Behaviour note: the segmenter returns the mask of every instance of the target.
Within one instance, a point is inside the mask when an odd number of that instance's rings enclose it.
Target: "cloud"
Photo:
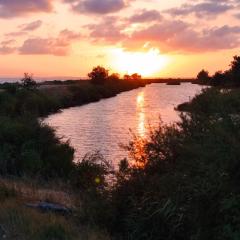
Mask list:
[[[79,39],[82,36],[78,33],[75,33],[67,29],[61,31],[58,36],[57,38],[39,38],[41,37],[35,38],[26,39],[22,46],[18,49],[20,54],[29,55],[47,55],[64,56],[69,54],[70,46],[74,41]]]
[[[6,37],[18,37],[23,36],[27,34],[27,32],[23,31],[17,31],[15,32],[10,32],[5,34]]]
[[[3,45],[7,45],[15,43],[15,40],[13,39],[9,39],[11,40],[5,40],[0,43]]]
[[[143,51],[152,48],[158,48],[161,52],[184,53],[198,53],[203,52],[218,51],[240,47],[240,27],[227,25],[215,27],[211,22],[208,27],[196,26],[185,21],[174,18],[170,18],[161,14],[157,11],[144,9],[126,19],[122,19],[118,17],[108,16],[103,18],[99,23],[87,25],[89,32],[89,39],[95,43],[100,44],[109,44],[125,48],[126,50],[135,51]],[[131,25],[135,23],[139,23],[137,28]],[[224,1],[220,1],[220,3],[224,3]],[[216,0],[212,0],[213,3]]]
[[[16,50],[16,48],[12,48],[7,46],[0,46],[0,54],[2,55],[6,55],[13,54]]]
[[[105,14],[117,12],[128,6],[131,0],[65,0],[66,3],[70,3],[72,8],[75,12],[84,13]]]
[[[71,41],[81,38],[81,34],[79,33],[77,33],[67,29],[62,30],[59,34],[59,38],[62,40],[69,41]]]
[[[235,14],[234,17],[238,19],[240,19],[240,14],[238,13],[239,14]]]
[[[118,42],[119,42],[125,38],[127,36],[121,31],[123,30],[125,26],[123,25],[118,24],[118,18],[108,16],[110,17],[105,17],[100,23],[96,24],[91,24],[84,26],[86,27],[90,30],[90,34],[89,37],[95,42],[99,42],[111,44],[115,44]]]
[[[184,4],[180,7],[172,8],[165,11],[173,16],[178,16],[185,15],[194,14],[198,17],[207,16],[213,16],[224,13],[235,8],[234,2],[230,0],[231,1],[221,0],[205,0],[205,1],[192,4],[193,3],[188,3]]]
[[[9,39],[11,40],[6,40],[1,42],[0,47],[0,53],[1,55],[5,55],[15,53],[16,49],[17,48],[12,45],[16,42],[15,41],[14,39]]]
[[[7,0],[0,0],[0,17],[4,18],[8,18],[13,17],[20,16],[31,13],[42,12],[48,12],[52,11],[52,0]]]
[[[151,47],[153,43],[156,47],[163,47],[163,43],[167,45],[168,45],[168,42],[171,38],[176,37],[187,32],[187,31],[190,27],[189,24],[179,20],[180,21],[174,21],[164,20],[160,23],[157,23],[141,30],[138,30],[132,33],[132,35],[123,42],[124,47],[127,47],[129,51],[130,50],[137,50],[138,48],[142,48],[147,42]]]
[[[23,45],[19,50],[21,54],[28,55],[45,55],[45,54],[61,56],[61,55],[65,55],[67,54],[67,50],[65,45],[64,47],[61,43],[60,45],[56,39],[48,38],[50,39],[44,38],[32,38],[27,40],[26,40]]]
[[[39,20],[26,24],[19,25],[18,28],[21,30],[14,32],[10,32],[5,34],[5,37],[21,37],[28,34],[29,31],[33,31],[41,27],[42,25],[42,21],[40,20]]]
[[[21,25],[18,27],[22,30],[20,31],[32,31],[37,29],[41,27],[42,25],[42,21],[40,20],[39,20],[26,24]]]
[[[157,24],[151,26],[142,30],[134,32],[130,38],[126,39],[123,43],[126,48],[131,49],[141,48],[144,44],[148,43],[152,46],[160,49],[160,51],[168,52],[187,53],[193,53],[215,51],[227,49],[232,49],[236,48],[240,46],[240,26],[230,26],[226,25],[221,27],[217,27],[196,31],[194,27],[189,24],[185,23],[181,21],[173,21],[165,20],[164,22]]]
[[[131,23],[142,23],[147,22],[158,21],[162,19],[162,17],[160,13],[156,10],[149,10],[143,9],[139,11],[137,11],[139,12],[135,14],[128,18],[128,21]]]

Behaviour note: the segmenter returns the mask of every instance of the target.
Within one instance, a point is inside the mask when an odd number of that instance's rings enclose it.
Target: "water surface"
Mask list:
[[[177,121],[180,114],[173,109],[179,104],[188,101],[194,96],[201,91],[202,87],[198,85],[188,83],[184,83],[178,86],[172,86],[164,84],[152,84],[145,87],[122,93],[115,97],[102,100],[98,102],[89,104],[83,106],[66,109],[61,112],[48,117],[45,122],[54,127],[58,136],[63,137],[63,140],[70,140],[71,145],[76,149],[75,157],[76,161],[80,160],[86,153],[99,150],[103,153],[105,157],[114,162],[117,162],[128,155],[118,144],[127,144],[131,138],[130,129],[136,134],[142,136],[146,136],[149,124],[156,126],[159,122],[159,117],[161,117],[162,121],[167,124]]]

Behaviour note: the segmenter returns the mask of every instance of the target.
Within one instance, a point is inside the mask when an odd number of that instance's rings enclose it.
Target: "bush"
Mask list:
[[[46,177],[54,176],[63,177],[67,177],[73,169],[73,149],[66,143],[61,143],[59,139],[54,135],[54,131],[50,128],[38,122],[38,120],[30,117],[11,118],[7,117],[0,117],[0,142],[3,142],[0,146],[0,173],[4,175],[8,174],[21,176],[26,174],[32,176],[40,175]]]
[[[116,184],[111,192],[114,214],[121,217],[116,219],[111,227],[112,231],[119,234],[125,239],[173,239],[195,240],[216,239],[237,239],[239,235],[238,229],[240,220],[238,207],[240,190],[238,186],[240,165],[240,119],[238,113],[239,90],[226,91],[216,90],[206,90],[190,103],[192,111],[181,116],[181,121],[176,125],[165,127],[160,125],[157,129],[151,130],[147,139],[141,139],[135,138],[128,148],[132,161],[128,163],[121,164],[121,170],[118,174]]]
[[[21,79],[22,85],[22,87],[28,90],[35,90],[37,86],[37,84],[35,80],[33,79],[33,75],[28,73],[24,73],[24,77],[25,78]]]
[[[215,73],[212,78],[210,83],[211,83],[212,86],[221,86],[225,85],[228,79],[227,80],[227,75],[224,73],[220,71],[219,71]]]
[[[204,84],[208,84],[210,79],[209,72],[204,70],[202,70],[198,73],[197,78],[197,79],[200,83]]]
[[[109,72],[110,71],[104,68],[105,67],[98,66],[94,68],[93,68],[92,72],[89,73],[88,76],[91,80],[92,83],[95,84],[104,84],[108,77]]]
[[[232,61],[230,65],[230,68],[223,72],[222,71],[218,71],[211,77],[208,76],[208,72],[204,70],[203,70],[198,74],[197,79],[201,82],[199,83],[209,84],[212,86],[219,86],[232,87],[236,87],[240,86],[240,56],[234,56]],[[206,80],[209,78],[209,81]]]
[[[107,186],[107,181],[106,177],[111,173],[112,169],[111,165],[106,159],[105,161],[104,157],[98,152],[94,153],[90,153],[85,156],[80,162],[76,164],[73,172],[71,178],[71,184],[75,187],[83,191],[100,190],[104,190]]]

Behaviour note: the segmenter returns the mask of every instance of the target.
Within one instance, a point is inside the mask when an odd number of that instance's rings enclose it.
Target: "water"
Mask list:
[[[0,84],[5,83],[10,83],[19,82],[21,78],[16,78],[4,77],[0,77]]]
[[[172,86],[164,84],[152,84],[145,87],[122,93],[115,97],[102,100],[96,103],[89,104],[79,107],[75,107],[64,110],[60,113],[55,114],[48,117],[45,122],[54,127],[58,136],[63,137],[63,140],[70,140],[71,145],[76,149],[75,158],[78,162],[85,154],[96,150],[100,150],[106,158],[115,162],[127,157],[127,153],[118,144],[127,144],[131,138],[130,129],[136,134],[143,137],[147,135],[149,125],[156,126],[159,122],[159,116],[165,124],[169,124],[179,120],[179,113],[173,109],[179,104],[188,101],[201,91],[202,87],[198,85],[185,83],[178,86],[176,85]]]

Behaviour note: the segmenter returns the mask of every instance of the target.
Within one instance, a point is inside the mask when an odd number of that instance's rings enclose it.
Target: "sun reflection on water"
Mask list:
[[[138,120],[137,127],[138,135],[141,137],[145,137],[146,133],[145,123],[146,119],[145,112],[145,98],[144,93],[143,91],[138,94],[136,102],[137,102],[137,108]]]
[[[137,129],[136,135],[134,139],[133,145],[131,149],[131,151],[129,151],[129,156],[131,160],[130,162],[132,166],[139,168],[143,168],[145,165],[147,160],[147,156],[145,154],[145,149],[144,149],[146,137],[146,120],[145,97],[145,93],[146,92],[143,91],[139,92],[136,98],[136,111],[137,115],[136,122],[136,131]]]

